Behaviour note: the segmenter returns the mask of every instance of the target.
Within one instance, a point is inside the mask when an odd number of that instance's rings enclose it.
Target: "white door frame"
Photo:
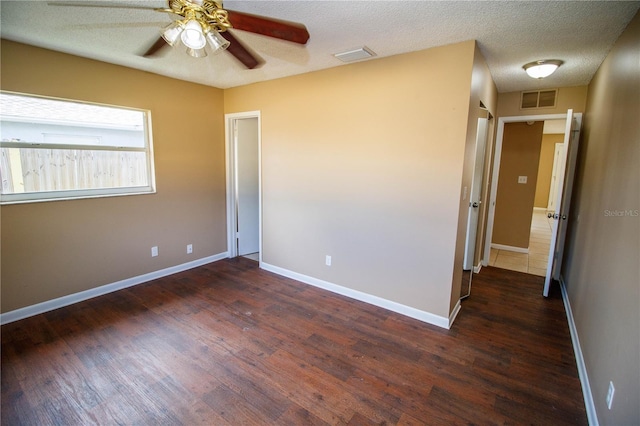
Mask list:
[[[227,229],[227,247],[228,257],[238,257],[237,242],[237,181],[236,177],[237,163],[237,149],[235,141],[235,124],[237,120],[252,118],[257,118],[258,122],[258,147],[259,205],[259,262],[262,263],[262,178],[261,168],[262,164],[261,157],[261,115],[260,111],[248,111],[246,112],[225,114],[225,139],[226,195]]]
[[[490,196],[489,199],[489,207],[486,232],[485,236],[484,255],[482,262],[483,266],[489,266],[492,235],[493,231],[496,199],[500,165],[505,123],[524,122],[530,121],[561,120],[566,120],[567,114],[564,113],[560,114],[534,115],[499,117],[498,124],[495,147]]]

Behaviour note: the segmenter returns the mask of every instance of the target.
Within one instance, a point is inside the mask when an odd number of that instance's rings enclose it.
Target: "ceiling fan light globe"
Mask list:
[[[174,46],[184,29],[184,25],[179,21],[175,21],[166,27],[161,33],[161,35],[166,42],[171,46]]]
[[[191,49],[196,50],[204,48],[206,45],[206,40],[202,30],[200,23],[195,20],[189,20],[186,24],[181,34],[181,39],[184,45]]]
[[[188,47],[186,51],[189,55],[195,58],[200,58],[208,56],[204,48],[197,49],[193,49]]]
[[[206,33],[206,38],[211,49],[214,53],[218,53],[228,48],[230,44],[230,42],[224,38],[215,30],[212,30]]]

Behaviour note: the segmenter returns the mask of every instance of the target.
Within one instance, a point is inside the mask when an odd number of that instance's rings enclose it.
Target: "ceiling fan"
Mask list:
[[[309,38],[309,34],[305,26],[298,23],[290,22],[223,9],[221,2],[213,0],[168,0],[168,8],[154,8],[134,5],[101,3],[85,3],[74,1],[49,1],[48,5],[59,6],[71,6],[138,9],[146,9],[170,14],[173,19],[171,23],[161,31],[161,36],[142,56],[147,57],[152,56],[166,46],[177,46],[180,42],[187,47],[187,53],[194,57],[207,57],[207,52],[216,53],[223,50],[227,50],[248,69],[256,68],[262,62],[228,30],[233,29],[241,30],[305,45]]]

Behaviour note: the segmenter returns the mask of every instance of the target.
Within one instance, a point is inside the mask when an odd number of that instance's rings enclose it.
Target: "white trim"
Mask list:
[[[534,207],[533,210],[536,211],[540,212],[544,212],[548,211],[548,209],[543,207]]]
[[[455,306],[450,315],[449,318],[448,326],[445,328],[450,329],[454,322],[461,308],[461,299],[458,299]]]
[[[529,252],[529,248],[524,248],[518,247],[499,244],[493,243],[491,243],[491,248],[502,250],[528,254]]]
[[[561,119],[566,119],[567,113],[562,114],[531,115],[521,116],[514,116],[500,117],[498,120],[498,126],[496,135],[494,160],[489,200],[489,207],[485,239],[485,246],[483,262],[485,266],[489,265],[490,259],[490,250],[494,223],[495,209],[500,164],[505,123],[533,121],[539,121]]]
[[[237,257],[237,246],[235,243],[235,234],[231,231],[236,228],[235,222],[236,220],[234,204],[235,199],[234,194],[233,183],[231,177],[234,173],[234,163],[232,159],[230,151],[232,146],[232,139],[234,136],[232,130],[231,119],[225,114],[225,168],[226,190],[226,205],[227,227],[227,252],[229,253],[229,257]]]
[[[160,270],[137,276],[76,293],[43,302],[33,305],[11,311],[6,313],[0,314],[0,324],[2,325],[16,321],[86,300],[140,284],[207,264],[224,259],[228,257],[228,252],[224,252],[218,254]]]
[[[574,113],[573,118],[575,125],[571,124],[571,136],[567,150],[566,166],[562,201],[560,207],[560,213],[562,217],[569,218],[570,213],[573,187],[577,165],[577,157],[580,147],[580,135],[582,127],[582,113]],[[561,266],[563,262],[564,250],[566,234],[568,229],[568,223],[563,219],[559,224],[559,231],[556,243],[556,256],[556,265],[553,269],[553,279],[560,279]]]
[[[265,263],[261,261],[259,266],[263,269],[322,289],[389,310],[418,320],[447,329],[449,329],[460,307],[455,308],[450,318],[440,316],[408,306],[366,293],[348,288],[289,270],[269,264]]]
[[[481,261],[477,266],[475,266],[473,271],[474,271],[475,275],[476,274],[480,273],[481,270],[483,265]]]
[[[236,120],[250,118],[257,118],[258,122],[258,165],[259,187],[258,191],[259,215],[259,233],[258,237],[259,241],[259,262],[262,258],[262,177],[261,166],[262,168],[261,112],[257,110],[244,112],[225,114],[225,156],[226,178],[226,187],[227,195],[226,199],[227,221],[227,250],[230,258],[237,257],[237,246],[236,242],[237,236],[236,198],[236,179],[235,179],[237,155],[236,153],[233,128]]]
[[[587,370],[580,344],[577,330],[571,308],[570,303],[563,276],[561,275],[559,280],[567,318],[579,376],[581,384],[588,422],[592,426],[598,426],[599,424],[588,377]]]

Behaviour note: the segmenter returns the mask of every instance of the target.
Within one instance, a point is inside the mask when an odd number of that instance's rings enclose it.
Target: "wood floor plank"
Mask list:
[[[301,425],[310,426],[323,426],[331,424],[322,420],[305,409],[297,405],[292,405],[278,420],[277,424],[285,426],[297,426]]]
[[[389,425],[458,424],[588,424],[560,290],[555,286],[547,299],[540,295],[544,278],[489,267],[474,275],[471,296],[462,302],[462,308],[452,328],[447,330],[258,269],[257,262],[241,258],[220,261],[2,326],[1,371],[1,425],[168,424]]]
[[[216,378],[228,389],[241,396],[244,401],[249,403],[265,416],[269,423],[275,422],[292,404],[285,394],[277,389],[271,382],[264,380],[263,376],[259,374],[255,374],[247,368],[247,365],[234,357],[229,357],[229,360],[216,369]]]
[[[216,413],[226,421],[231,424],[248,425],[253,425],[258,426],[272,423],[274,419],[270,419],[268,414],[260,410],[255,407],[240,395],[223,385],[221,385],[209,393],[203,396],[204,401],[213,408]]]

